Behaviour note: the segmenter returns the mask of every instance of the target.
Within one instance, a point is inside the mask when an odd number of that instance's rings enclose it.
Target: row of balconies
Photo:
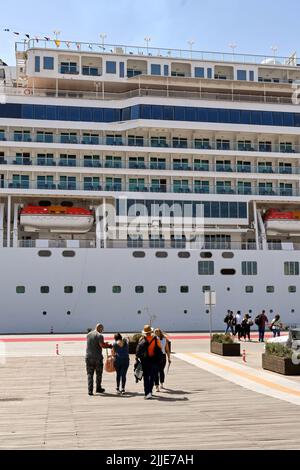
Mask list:
[[[179,158],[168,161],[164,158],[151,157],[150,160],[143,157],[127,157],[127,158],[108,156],[105,159],[95,155],[80,158],[75,155],[61,155],[55,159],[53,154],[39,155],[32,157],[28,154],[23,154],[14,156],[0,156],[0,165],[53,166],[95,168],[135,169],[146,170],[193,171],[205,172],[246,173],[272,174],[295,175],[300,174],[300,167],[296,166],[291,163],[279,162],[279,165],[268,162],[259,162],[257,163],[241,161],[236,164],[230,161],[217,161],[214,163],[207,160]]]
[[[59,135],[49,132],[37,132],[37,134],[33,134],[29,131],[22,131],[6,132],[0,129],[0,141],[25,142],[31,142],[53,144],[51,143],[70,144],[122,146],[143,147],[168,148],[190,149],[201,150],[214,150],[255,152],[300,153],[300,145],[290,142],[275,143],[271,141],[267,140],[256,142],[249,140],[244,140],[232,141],[228,139],[218,139],[214,140],[207,138],[197,138],[191,139],[180,137],[167,138],[167,137],[154,136],[149,139],[142,136],[136,136],[134,135],[126,137],[121,135],[107,135],[103,137],[96,134],[84,133],[78,136],[76,132],[64,132]]]
[[[286,197],[299,197],[300,191],[291,184],[285,183],[276,184],[270,183],[258,183],[253,184],[249,182],[239,182],[235,185],[230,181],[220,181],[215,183],[208,181],[196,180],[192,181],[186,180],[173,180],[171,183],[166,180],[156,179],[152,179],[150,183],[145,182],[145,178],[131,178],[126,183],[122,178],[110,177],[103,178],[90,176],[86,177],[79,181],[76,177],[62,176],[58,180],[51,176],[38,176],[37,179],[30,179],[29,175],[13,175],[13,179],[0,179],[0,188],[5,189],[29,189],[52,190],[91,191],[144,192],[163,193],[204,194],[241,195],[277,196]]]

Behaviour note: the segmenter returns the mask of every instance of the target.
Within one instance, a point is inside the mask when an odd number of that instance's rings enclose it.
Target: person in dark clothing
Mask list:
[[[225,316],[224,321],[227,325],[225,332],[225,334],[228,334],[229,330],[231,330],[232,335],[235,335],[234,326],[235,321],[234,316],[232,311],[228,310],[226,317]]]
[[[127,340],[122,338],[122,334],[118,333],[113,336],[115,341],[113,345],[112,353],[115,359],[116,379],[116,383],[117,387],[116,390],[118,394],[125,395],[126,377],[129,365],[129,345]],[[120,382],[122,386],[122,388],[120,392]]]
[[[102,348],[112,348],[112,345],[104,342],[104,338],[102,334],[104,328],[102,324],[97,324],[94,331],[90,331],[87,335],[87,341],[85,361],[86,361],[86,368],[88,379],[88,394],[92,396],[93,394],[93,390],[94,374],[96,371],[96,393],[104,393],[105,389],[102,386],[103,362]]]
[[[247,337],[249,342],[250,340],[251,342],[251,336],[250,338],[251,331],[251,327],[253,324],[253,320],[252,322],[251,317],[249,314],[245,314],[241,324],[242,334],[241,334],[244,338],[245,342]]]
[[[161,329],[157,328],[154,332],[155,334],[159,339],[161,344],[162,350],[162,359],[160,363],[159,364],[159,368],[157,376],[155,377],[155,381],[156,391],[159,392],[160,390],[160,385],[162,390],[164,388],[165,376],[165,372],[164,372],[166,364],[168,357],[168,363],[171,364],[170,346],[170,341],[168,337]]]
[[[160,362],[162,358],[162,350],[160,341],[157,337],[153,335],[153,328],[149,325],[145,325],[142,333],[144,337],[138,344],[136,352],[136,356],[141,362],[143,370],[144,389],[145,395],[144,399],[152,399],[152,392],[154,384],[155,378],[157,376]]]
[[[266,325],[269,321],[266,315],[266,313],[264,309],[261,314],[256,317],[256,324],[258,325],[259,337],[259,342],[264,342],[264,337],[265,333]]]

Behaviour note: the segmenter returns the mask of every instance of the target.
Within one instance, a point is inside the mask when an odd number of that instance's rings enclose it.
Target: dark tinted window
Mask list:
[[[41,250],[38,252],[38,256],[43,257],[50,257],[52,253],[50,252],[52,251],[46,250]]]

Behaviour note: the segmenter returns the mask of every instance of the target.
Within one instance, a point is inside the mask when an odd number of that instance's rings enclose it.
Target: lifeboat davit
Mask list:
[[[25,232],[36,232],[45,231],[65,233],[87,233],[91,228],[94,222],[94,216],[92,211],[82,208],[74,207],[52,206],[43,207],[41,206],[34,206],[28,205],[21,210],[20,215],[20,222]]]
[[[280,211],[275,209],[271,209],[266,212],[264,218],[265,226],[267,233],[271,233],[296,234],[300,233],[300,211]]]

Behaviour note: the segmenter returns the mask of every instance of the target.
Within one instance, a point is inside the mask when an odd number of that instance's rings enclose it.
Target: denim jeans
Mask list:
[[[280,329],[273,329],[273,337],[276,338],[274,337],[279,337],[281,336],[281,332]]]
[[[145,396],[146,396],[151,393],[152,393],[155,380],[158,374],[158,371],[159,365],[149,360],[143,360],[142,363],[143,370],[144,390]]]
[[[263,342],[264,340],[265,330],[264,326],[263,329],[261,326],[259,329],[259,341]]]
[[[117,388],[118,390],[120,386],[120,382],[121,382],[123,391],[125,389],[126,381],[126,377],[129,365],[129,360],[118,360],[115,362],[116,374],[116,382]]]

